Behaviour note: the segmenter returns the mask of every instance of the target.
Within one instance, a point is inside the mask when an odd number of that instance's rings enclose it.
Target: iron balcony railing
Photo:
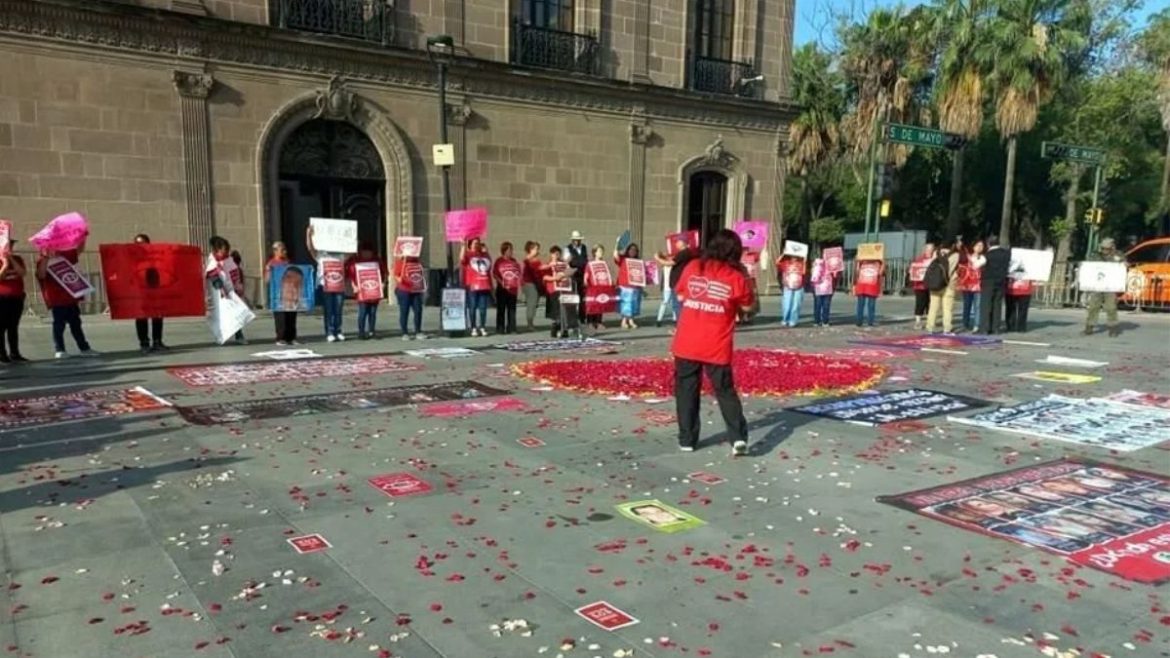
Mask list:
[[[600,60],[600,45],[597,37],[589,34],[580,34],[526,24],[517,19],[513,24],[513,45],[511,51],[512,63],[527,66],[558,70],[588,75],[598,75]]]
[[[385,45],[393,44],[396,24],[393,0],[273,0],[273,6],[278,27],[362,40]]]
[[[758,97],[760,85],[753,64],[705,57],[695,56],[692,61],[691,88],[695,91],[751,98]]]

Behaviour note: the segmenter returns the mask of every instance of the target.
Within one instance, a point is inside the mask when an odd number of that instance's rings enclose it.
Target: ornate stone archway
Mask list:
[[[396,236],[414,234],[413,176],[409,151],[401,131],[379,106],[368,99],[350,91],[341,79],[333,78],[326,89],[298,96],[281,107],[266,124],[262,132],[256,159],[256,179],[259,185],[261,263],[266,259],[266,243],[280,230],[281,222],[279,196],[279,160],[281,148],[291,133],[307,121],[323,118],[347,122],[364,132],[374,145],[380,155],[385,173],[386,253],[391,253]]]
[[[742,219],[746,205],[746,195],[748,183],[748,176],[739,159],[724,147],[722,136],[718,136],[702,153],[686,161],[679,167],[677,182],[679,187],[678,200],[678,230],[686,229],[688,204],[691,180],[695,174],[703,172],[716,172],[727,178],[727,195],[725,213],[725,228],[730,228],[732,222]]]

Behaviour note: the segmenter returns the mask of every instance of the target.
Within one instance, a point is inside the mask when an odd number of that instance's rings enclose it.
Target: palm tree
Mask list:
[[[978,137],[984,121],[985,77],[994,55],[989,47],[986,31],[991,5],[990,0],[941,0],[937,6],[935,32],[942,46],[938,69],[937,103],[940,129],[972,140]],[[964,151],[961,147],[954,154],[951,185],[950,202],[945,235],[953,236],[958,233],[960,221]]]
[[[1141,52],[1146,61],[1155,67],[1158,77],[1158,99],[1163,128],[1167,133],[1165,156],[1160,196],[1160,207],[1163,211],[1170,210],[1170,8],[1151,17],[1146,30],[1140,37]]]
[[[1011,236],[1013,196],[1018,143],[1018,136],[1035,128],[1040,106],[1048,101],[1064,79],[1071,57],[1080,54],[1087,43],[1085,5],[1067,0],[999,0],[996,15],[989,22],[988,31],[989,45],[995,56],[988,80],[995,96],[997,129],[1007,144],[1007,162],[999,236],[1002,243],[1008,244]]]
[[[801,212],[799,220],[803,229],[799,234],[808,238],[807,228],[811,217],[808,189],[808,177],[816,169],[834,160],[839,152],[840,135],[838,126],[843,108],[841,77],[832,69],[832,57],[814,44],[806,44],[794,53],[792,80],[793,99],[803,110],[790,126],[787,162],[788,173],[801,179]]]

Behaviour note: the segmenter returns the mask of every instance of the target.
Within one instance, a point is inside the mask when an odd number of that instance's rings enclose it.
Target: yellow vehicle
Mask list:
[[[1129,271],[1127,283],[1127,290],[1120,299],[1122,304],[1143,308],[1170,308],[1170,235],[1145,241],[1126,252],[1125,258]]]

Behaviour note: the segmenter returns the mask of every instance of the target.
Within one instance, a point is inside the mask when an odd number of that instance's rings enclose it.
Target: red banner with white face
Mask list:
[[[611,285],[603,286],[588,286],[585,298],[585,313],[588,315],[602,315],[608,313],[613,313],[617,311],[618,299],[616,287]]]
[[[356,263],[355,268],[355,275],[356,295],[359,302],[368,303],[376,303],[382,300],[384,295],[381,268],[377,263]]]
[[[206,312],[201,249],[192,245],[158,243],[106,244],[99,247],[103,273],[112,319],[129,319],[167,317],[203,317]]]
[[[344,266],[340,259],[329,258],[321,260],[322,276],[322,287],[325,293],[343,293],[345,290]]]

